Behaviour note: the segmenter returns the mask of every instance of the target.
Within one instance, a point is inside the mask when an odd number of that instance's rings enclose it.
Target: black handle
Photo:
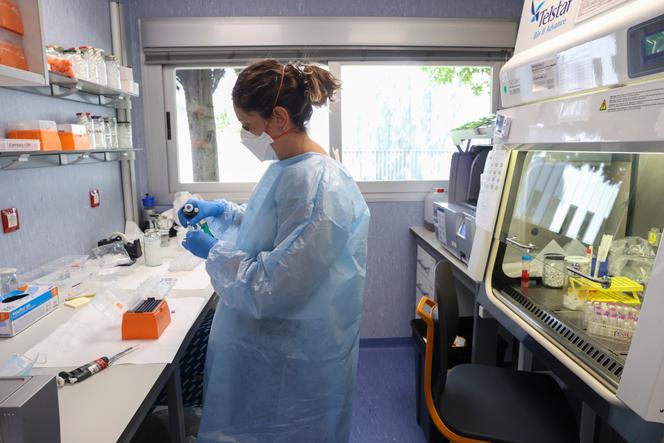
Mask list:
[[[167,140],[171,140],[171,125],[170,112],[167,111],[166,114],[166,122],[167,136]]]

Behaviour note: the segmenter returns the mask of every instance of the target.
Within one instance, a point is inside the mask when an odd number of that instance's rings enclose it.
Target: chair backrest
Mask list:
[[[441,394],[445,386],[447,371],[449,368],[449,351],[457,335],[459,322],[457,295],[453,272],[452,264],[448,261],[441,261],[436,265],[435,278],[435,295],[438,306],[434,318],[436,322],[436,337],[438,360],[438,364],[440,376],[432,383],[433,392],[439,395]]]

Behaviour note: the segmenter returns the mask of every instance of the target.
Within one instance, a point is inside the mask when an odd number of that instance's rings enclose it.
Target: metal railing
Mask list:
[[[424,180],[436,180],[447,176],[453,151],[446,149],[429,150],[425,149],[412,149],[360,150],[344,149],[342,153],[343,163],[355,180],[362,181]]]

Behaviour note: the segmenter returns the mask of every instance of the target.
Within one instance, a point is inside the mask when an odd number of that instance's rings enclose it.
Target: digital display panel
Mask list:
[[[656,32],[648,34],[644,38],[644,54],[646,58],[649,58],[661,55],[664,51],[664,29]]]

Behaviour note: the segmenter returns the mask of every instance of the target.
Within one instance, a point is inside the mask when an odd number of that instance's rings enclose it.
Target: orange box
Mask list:
[[[56,123],[52,121],[38,120],[39,121],[17,122],[12,122],[8,123],[7,138],[20,139],[34,139],[40,141],[40,149],[43,151],[58,151],[63,149],[58,135]]]
[[[146,312],[142,312],[128,311],[123,314],[122,325],[122,340],[143,339],[157,339],[171,322],[170,311],[166,300],[160,300],[158,304],[152,311]]]
[[[6,40],[0,40],[0,64],[24,70],[28,70],[28,66],[23,49],[19,46]]]
[[[62,150],[86,150],[90,149],[90,145],[88,135],[87,135],[85,126],[81,125],[76,125],[66,124],[64,125],[58,125],[58,135],[60,139]]]
[[[0,0],[0,27],[7,29],[21,35],[24,35],[24,29],[20,12],[15,3],[11,0]]]

